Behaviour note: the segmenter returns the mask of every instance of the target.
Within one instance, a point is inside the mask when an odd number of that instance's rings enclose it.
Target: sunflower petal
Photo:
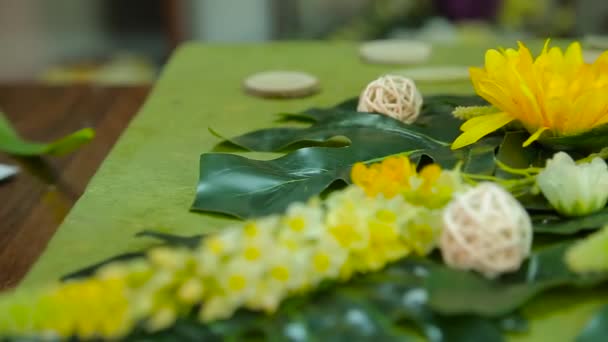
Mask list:
[[[501,111],[500,113],[492,114],[473,118],[464,123],[461,127],[462,133],[453,143],[451,147],[453,149],[457,149],[474,143],[483,137],[510,123],[514,118],[508,114]]]
[[[567,49],[564,56],[565,62],[567,66],[569,72],[575,72],[584,62],[581,45],[579,42],[573,42]]]
[[[523,146],[528,145],[544,136],[547,130],[555,137],[575,135],[589,131],[596,127],[608,124],[608,99],[605,95],[608,90],[608,51],[601,55],[594,63],[588,64],[584,62],[581,44],[575,41],[566,49],[550,46],[551,41],[547,39],[540,54],[535,58],[525,44],[518,42],[518,48],[487,50],[485,57],[485,64],[483,68],[470,68],[470,76],[476,93],[500,111],[509,114],[484,115],[474,120],[469,120],[461,126],[462,134],[453,143],[453,148],[458,148],[475,142],[485,135],[513,120],[518,121],[532,134]],[[456,114],[469,114],[465,110]]]
[[[542,134],[543,133],[547,130],[549,130],[549,128],[545,127],[541,127],[525,141],[522,145],[523,147],[527,147],[528,146],[535,141],[539,139]]]
[[[504,68],[506,61],[505,56],[496,50],[491,49],[486,52],[485,59],[485,69],[490,73],[498,71]]]

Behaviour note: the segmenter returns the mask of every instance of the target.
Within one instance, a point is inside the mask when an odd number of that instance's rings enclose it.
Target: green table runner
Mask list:
[[[212,150],[219,140],[206,129],[210,127],[228,136],[273,125],[274,113],[299,111],[314,106],[329,106],[359,93],[370,80],[400,67],[363,64],[357,55],[357,45],[347,43],[274,43],[259,45],[211,45],[189,44],[182,47],[175,54],[148,100],[89,184],[87,190],[48,245],[47,249],[21,285],[31,286],[55,280],[66,273],[126,251],[139,251],[157,242],[145,238],[135,238],[134,234],[146,228],[187,235],[205,233],[226,225],[231,219],[189,212],[197,181],[199,154]],[[568,340],[578,332],[599,303],[581,304],[582,298],[565,298],[562,292],[556,292],[530,304],[527,311],[540,317],[534,321],[532,337],[543,336],[542,340]],[[294,69],[312,73],[320,79],[322,90],[317,96],[297,100],[271,100],[252,97],[243,93],[241,83],[246,76],[266,69]],[[482,65],[485,50],[495,45],[479,45],[435,47],[430,65]],[[472,88],[468,82],[418,84],[423,94],[438,93],[472,93]],[[597,291],[587,297],[600,297],[608,303],[608,294]],[[251,157],[268,157],[261,154],[247,153]]]

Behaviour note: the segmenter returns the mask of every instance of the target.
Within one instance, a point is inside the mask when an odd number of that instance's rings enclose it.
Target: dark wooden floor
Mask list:
[[[70,155],[58,158],[45,157],[38,159],[19,160],[0,153],[0,163],[19,165],[23,171],[11,180],[0,183],[0,290],[14,287],[26,273],[39,256],[63,219],[83,192],[88,182],[145,99],[149,91],[149,86],[127,87],[63,86],[17,85],[0,85],[0,108],[23,136],[33,140],[48,141],[84,127],[93,127],[96,131],[96,137],[93,142]]]

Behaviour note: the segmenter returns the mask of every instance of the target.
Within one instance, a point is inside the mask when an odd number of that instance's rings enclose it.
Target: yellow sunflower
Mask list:
[[[470,68],[471,80],[478,95],[485,99],[497,110],[493,113],[477,116],[469,119],[461,126],[462,134],[451,144],[454,150],[468,145],[512,122],[519,122],[531,135],[524,145],[528,145],[542,137],[560,137],[577,135],[602,125],[608,123],[608,59],[608,52],[603,53],[592,65],[584,62],[580,43],[573,42],[564,53],[558,46],[550,48],[548,39],[541,53],[535,60],[530,51],[523,43],[519,43],[519,49],[487,50],[484,68]]]

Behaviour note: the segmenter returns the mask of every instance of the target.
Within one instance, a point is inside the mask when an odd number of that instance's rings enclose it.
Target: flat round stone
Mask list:
[[[469,68],[464,66],[431,66],[427,67],[419,67],[392,71],[389,73],[409,78],[418,82],[447,82],[464,81],[469,79]]]
[[[289,98],[304,97],[313,94],[319,90],[319,82],[316,77],[307,73],[295,71],[266,71],[254,74],[245,79],[243,85],[245,90],[252,95],[263,97],[284,98]]]
[[[381,64],[415,64],[424,62],[428,60],[431,54],[431,45],[422,42],[406,40],[377,40],[364,43],[360,46],[359,51],[361,58],[370,63]]]

